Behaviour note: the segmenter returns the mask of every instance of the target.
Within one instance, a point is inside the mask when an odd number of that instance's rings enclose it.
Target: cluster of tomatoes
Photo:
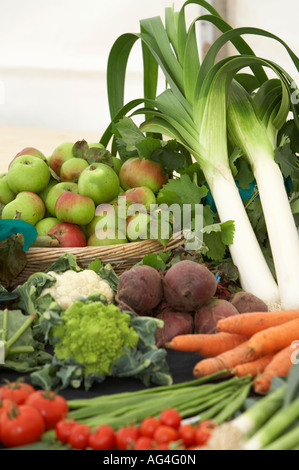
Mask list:
[[[47,430],[54,429],[57,423],[66,417],[68,410],[68,404],[64,397],[51,391],[36,390],[30,384],[20,381],[8,383],[0,387],[0,441],[4,446],[9,448],[22,446],[39,441]]]
[[[161,412],[159,417],[150,416],[145,418],[139,425],[130,425],[121,427],[115,430],[109,425],[101,425],[94,431],[86,424],[80,424],[74,420],[64,419],[57,423],[55,430],[57,439],[65,444],[69,444],[73,449],[82,450],[88,449],[97,450],[172,450],[176,449],[185,450],[194,449],[205,444],[211,436],[212,430],[215,426],[212,420],[206,420],[196,425],[188,424],[184,424],[180,414],[175,408],[168,408]]]

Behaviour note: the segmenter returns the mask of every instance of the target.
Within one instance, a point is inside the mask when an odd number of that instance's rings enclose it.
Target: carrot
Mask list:
[[[263,330],[253,335],[248,341],[246,354],[248,361],[256,359],[263,356],[277,352],[290,345],[294,341],[299,339],[299,318],[280,325]]]
[[[299,318],[299,309],[295,310],[289,310],[269,312],[254,312],[231,316],[224,319],[219,320],[217,324],[219,331],[251,336],[256,333],[270,327],[277,326],[292,320]]]
[[[231,371],[232,374],[237,376],[239,377],[243,377],[250,374],[253,378],[264,371],[266,366],[271,362],[274,356],[275,355],[266,355],[268,356],[263,356],[255,361],[250,362],[236,365]]]
[[[225,333],[205,334],[193,334],[177,335],[169,342],[165,344],[166,348],[184,351],[196,352],[204,357],[213,357],[218,355],[225,351],[233,348],[244,342],[249,337],[241,335],[237,335],[224,332]]]
[[[294,347],[291,346],[293,345],[289,345],[280,351],[275,354],[272,360],[266,367],[262,374],[257,377],[254,382],[254,390],[256,393],[264,395],[269,391],[273,378],[277,376],[287,376],[293,364],[292,361],[292,355],[294,351]]]
[[[212,357],[207,358],[200,361],[194,366],[193,371],[193,375],[196,377],[205,377],[216,372],[220,372],[225,369],[229,370],[236,366],[236,365],[248,362],[247,355],[248,348],[248,344],[249,340],[246,341],[237,346],[236,347],[226,351],[219,355]]]

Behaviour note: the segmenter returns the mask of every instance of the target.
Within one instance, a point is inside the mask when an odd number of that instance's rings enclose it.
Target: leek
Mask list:
[[[297,229],[291,209],[282,174],[278,165],[275,161],[276,136],[277,132],[275,126],[270,127],[271,122],[267,128],[265,123],[259,118],[255,110],[251,97],[241,85],[235,82],[229,95],[228,116],[228,130],[232,139],[238,147],[242,149],[252,168],[256,182],[262,206],[274,263],[280,295],[281,305],[283,309],[299,308],[299,242]],[[284,122],[288,114],[289,106],[285,106],[285,117]]]
[[[297,425],[297,426],[290,430],[270,444],[263,448],[262,450],[295,450],[296,446],[299,446],[299,425]]]

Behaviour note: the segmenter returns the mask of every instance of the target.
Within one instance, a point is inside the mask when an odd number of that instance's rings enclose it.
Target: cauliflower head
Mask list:
[[[77,300],[69,308],[62,312],[61,317],[63,321],[62,324],[55,326],[53,330],[53,336],[55,340],[54,347],[54,352],[57,358],[63,360],[72,358],[84,365],[84,377],[91,373],[111,375],[111,370],[114,363],[117,359],[123,355],[125,347],[132,349],[137,346],[139,339],[138,333],[130,326],[130,316],[119,309],[113,304],[105,305],[99,301],[87,303]]]
[[[114,293],[108,282],[100,277],[95,271],[87,269],[77,272],[71,269],[59,274],[51,270],[48,274],[49,274],[56,278],[56,282],[51,287],[43,289],[41,296],[49,293],[60,306],[65,309],[71,306],[76,299],[81,296],[86,297],[91,293],[96,291],[105,296],[108,304],[112,303],[114,298]]]

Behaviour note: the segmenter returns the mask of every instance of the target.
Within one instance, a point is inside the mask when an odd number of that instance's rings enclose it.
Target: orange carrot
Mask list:
[[[295,310],[289,310],[270,312],[259,312],[245,313],[228,317],[224,319],[219,320],[217,324],[219,331],[251,336],[258,332],[271,327],[280,325],[289,321],[299,318],[299,309]]]
[[[263,330],[253,335],[248,341],[246,354],[248,361],[256,359],[263,356],[277,352],[290,345],[294,341],[299,339],[299,318],[280,325]]]
[[[232,334],[224,332],[225,333],[205,334],[193,334],[177,335],[169,342],[165,344],[166,348],[184,351],[196,352],[204,357],[213,357],[218,355],[225,351],[234,348],[249,338],[245,336]]]
[[[266,366],[271,362],[274,356],[275,355],[268,355],[260,358],[255,361],[250,362],[236,365],[231,371],[232,374],[237,376],[239,377],[243,377],[250,374],[253,378],[264,371]]]
[[[293,345],[289,345],[280,351],[275,354],[272,360],[266,367],[263,373],[256,378],[254,382],[254,390],[256,393],[264,395],[269,391],[273,378],[277,376],[287,376],[293,364],[292,361],[292,355],[294,351],[294,347],[291,346]]]
[[[249,339],[234,348],[229,350],[228,350],[217,356],[204,359],[200,361],[194,366],[193,371],[193,375],[196,377],[205,377],[216,372],[220,372],[225,369],[229,370],[236,366],[236,365],[248,362],[247,356],[248,346]]]

